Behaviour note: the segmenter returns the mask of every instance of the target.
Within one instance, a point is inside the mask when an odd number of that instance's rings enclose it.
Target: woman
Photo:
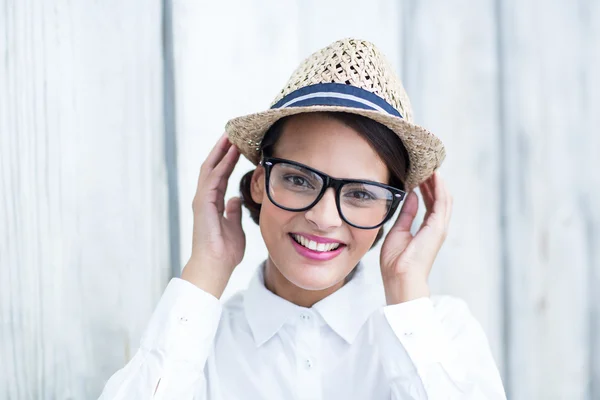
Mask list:
[[[181,275],[170,282],[152,318],[134,358],[108,381],[101,399],[159,398],[164,399],[505,399],[502,384],[483,332],[462,301],[448,296],[431,297],[426,279],[447,233],[453,201],[437,170],[445,155],[443,145],[434,135],[412,123],[410,105],[402,85],[378,50],[366,41],[347,39],[336,42],[304,60],[268,111],[232,120],[202,166],[193,205],[194,223],[192,254]],[[222,306],[219,300],[235,267],[242,261],[246,242],[241,223],[242,202],[259,225],[269,254],[246,291],[239,293]],[[401,209],[382,245],[379,264],[384,289],[369,280],[361,258],[383,235],[382,225]],[[240,181],[242,197],[223,202],[228,180],[241,152],[258,166]],[[419,207],[415,188],[419,186],[427,211],[422,225],[414,236],[409,230]]]

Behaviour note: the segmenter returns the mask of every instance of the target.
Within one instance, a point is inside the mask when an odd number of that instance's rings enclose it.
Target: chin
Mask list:
[[[280,269],[280,271],[289,282],[302,289],[314,291],[325,290],[334,286],[344,279],[347,273],[341,269],[338,263],[329,263],[317,265],[312,264],[300,263],[297,261],[288,263],[287,262],[285,270]]]

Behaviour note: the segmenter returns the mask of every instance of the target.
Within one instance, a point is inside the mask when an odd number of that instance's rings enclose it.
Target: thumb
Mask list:
[[[242,213],[241,207],[242,203],[241,198],[236,196],[228,200],[226,207],[226,218],[231,221],[233,221],[240,225],[241,225]]]

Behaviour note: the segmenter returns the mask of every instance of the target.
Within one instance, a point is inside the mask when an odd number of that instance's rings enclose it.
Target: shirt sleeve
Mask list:
[[[206,384],[203,371],[207,359],[212,349],[222,310],[221,305],[218,299],[187,281],[174,277],[169,283],[152,316],[141,341],[140,348],[126,366],[115,373],[108,381],[99,399],[104,400],[139,399],[180,399],[185,400],[200,399],[197,394],[205,393]]]
[[[471,314],[466,303],[458,298],[443,296],[436,304],[429,298],[422,298],[407,302],[384,307],[379,317],[379,343],[383,366],[391,385],[392,399],[415,399],[506,400],[506,395],[486,337],[480,325]]]

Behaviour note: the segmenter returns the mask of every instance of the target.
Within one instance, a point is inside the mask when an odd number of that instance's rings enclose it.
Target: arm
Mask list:
[[[378,333],[383,365],[389,379],[394,399],[449,399],[494,400],[506,398],[498,372],[491,355],[487,340],[480,326],[470,313],[464,302],[449,298],[434,307],[427,282],[433,263],[447,235],[453,200],[437,171],[432,176],[419,185],[426,209],[423,223],[415,235],[411,234],[411,227],[417,213],[418,201],[415,192],[410,192],[397,220],[387,236],[381,250],[380,263],[387,305],[379,317]]]
[[[378,342],[383,366],[391,385],[392,399],[418,399],[505,400],[506,398],[499,373],[494,362],[486,337],[480,325],[471,314],[465,302],[456,298],[445,296],[434,303],[430,298],[426,297],[384,307],[382,312],[378,317]]]
[[[194,218],[192,245],[192,254],[182,273],[182,279],[172,279],[164,293],[145,333],[139,350],[128,364],[110,378],[100,398],[104,400],[131,399],[176,399],[191,400],[197,392],[202,399],[207,398],[205,380],[203,370],[212,346],[220,317],[221,309],[219,300],[235,267],[241,262],[245,247],[245,237],[241,223],[241,199],[233,198],[225,205],[224,198],[227,182],[239,158],[239,153],[223,134],[202,165],[192,206]]]
[[[221,306],[218,299],[182,279],[174,278],[167,287],[158,305],[142,338],[140,348],[128,364],[109,379],[100,397],[101,400],[134,399],[193,399],[195,393],[201,392],[206,399],[206,384],[204,376],[204,366],[211,351],[221,312]]]

